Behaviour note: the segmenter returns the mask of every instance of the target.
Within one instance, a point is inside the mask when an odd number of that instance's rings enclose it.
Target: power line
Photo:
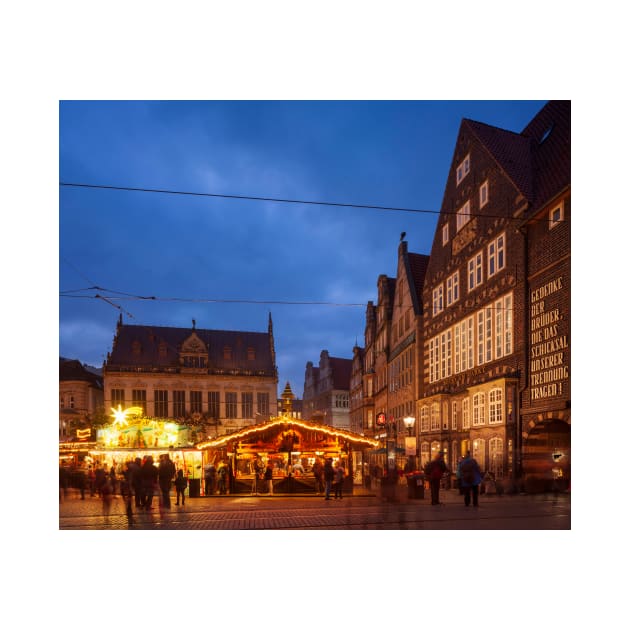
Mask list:
[[[457,215],[459,211],[444,211],[384,206],[334,202],[290,199],[253,196],[209,193],[163,189],[145,188],[121,186],[91,184],[71,182],[59,182],[60,186],[67,187],[134,192],[215,198],[247,200],[252,201],[261,201],[281,203],[325,206],[386,211],[429,214]],[[518,221],[522,221],[524,217],[510,217],[502,215],[465,213],[470,217],[498,218]],[[566,221],[565,218],[557,222]]]

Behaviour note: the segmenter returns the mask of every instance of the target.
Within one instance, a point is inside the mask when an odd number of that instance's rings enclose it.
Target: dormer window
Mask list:
[[[224,346],[223,352],[223,356],[224,360],[231,360],[232,358],[232,348],[229,346]]]
[[[464,159],[458,166],[456,172],[456,183],[458,186],[461,182],[470,171],[470,153]]]
[[[482,208],[487,204],[488,200],[488,182],[487,180],[480,186],[479,193],[479,207]]]
[[[255,348],[251,347],[247,347],[247,360],[252,361],[256,359],[256,353]]]
[[[564,210],[563,203],[556,206],[550,211],[549,216],[549,230],[555,227],[564,220]]]

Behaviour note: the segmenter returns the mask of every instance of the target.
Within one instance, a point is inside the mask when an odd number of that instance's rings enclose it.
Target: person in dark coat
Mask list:
[[[448,470],[444,460],[444,454],[440,450],[435,459],[430,464],[428,469],[429,471],[429,480],[431,492],[431,505],[440,505],[439,496],[440,484],[443,476]]]
[[[153,463],[153,458],[149,454],[141,468],[142,486],[142,494],[143,498],[142,503],[143,509],[147,510],[147,511],[152,509],[152,501],[158,482],[158,468]]]
[[[329,457],[325,462],[323,471],[325,486],[325,500],[330,500],[330,494],[335,474],[335,471],[333,467],[333,460]]]
[[[183,506],[185,503],[185,490],[188,484],[188,481],[184,474],[182,469],[179,469],[175,480],[176,498],[176,505],[179,505],[180,499],[181,497],[181,505]]]
[[[171,508],[170,495],[171,484],[176,472],[175,466],[167,453],[161,456],[160,463],[158,467],[158,476],[162,499],[162,504],[164,508],[169,509]]]
[[[482,479],[481,471],[477,462],[471,455],[470,451],[468,451],[465,458],[458,465],[457,476],[460,482],[460,487],[463,489],[465,505],[470,507],[471,497],[472,494],[472,499],[473,507],[478,507],[479,485]]]
[[[134,497],[135,506],[138,510],[143,507],[143,484],[141,466],[142,468],[142,460],[137,456],[131,464],[130,471],[130,482]]]

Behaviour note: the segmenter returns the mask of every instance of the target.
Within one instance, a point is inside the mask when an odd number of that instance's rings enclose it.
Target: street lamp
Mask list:
[[[403,419],[403,421],[408,433],[408,437],[406,441],[406,451],[409,458],[408,465],[410,470],[415,470],[415,458],[417,450],[415,434],[413,437],[412,432],[414,428],[415,422],[415,417],[408,416]],[[413,449],[413,454],[409,454],[412,449]]]

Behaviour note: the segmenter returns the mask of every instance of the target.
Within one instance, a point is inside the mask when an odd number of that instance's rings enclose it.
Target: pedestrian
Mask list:
[[[262,478],[263,472],[262,463],[258,457],[253,462],[252,470],[253,474],[252,484],[251,489],[251,494],[253,495],[257,494],[258,484],[258,479]]]
[[[133,517],[132,504],[133,490],[132,481],[135,464],[132,460],[126,461],[126,468],[123,472],[123,476],[120,483],[120,490],[125,506],[125,510],[128,520],[128,524],[130,527],[133,523]]]
[[[179,469],[175,480],[176,498],[176,505],[179,505],[180,497],[182,506],[185,504],[185,490],[188,484],[188,481],[186,477],[184,477],[183,470]]]
[[[113,495],[111,482],[108,476],[105,476],[102,484],[100,488],[100,494],[102,499],[103,505],[103,513],[105,516],[109,516]]]
[[[205,475],[204,474],[205,485],[205,495],[207,496],[215,494],[216,480],[216,470],[213,463],[209,463],[204,469]]]
[[[76,469],[75,476],[77,487],[79,489],[81,498],[83,501],[85,498],[85,491],[87,483],[86,474],[83,465],[78,465],[80,466]]]
[[[465,506],[470,506],[471,498],[472,493],[472,499],[473,507],[478,507],[479,485],[482,479],[481,470],[476,460],[471,456],[471,452],[467,451],[465,458],[460,463],[458,467],[458,474],[460,481],[460,485],[463,489]]]
[[[158,476],[162,499],[162,504],[164,508],[169,509],[171,508],[170,495],[171,484],[176,473],[175,467],[174,463],[170,460],[169,453],[161,455],[160,462],[158,469]]]
[[[115,496],[116,494],[116,490],[117,482],[115,464],[113,463],[110,469],[109,474],[109,478],[112,490],[112,495]]]
[[[324,465],[323,471],[325,486],[325,500],[330,500],[330,495],[333,479],[334,481],[335,471],[332,462],[332,458],[327,458]]]
[[[101,464],[98,464],[95,471],[95,482],[94,482],[96,494],[100,497],[102,493],[101,490],[106,478],[106,474],[104,466],[101,466]]]
[[[272,464],[269,460],[264,475],[264,479],[266,480],[268,488],[268,493],[273,496],[273,469]]]
[[[141,467],[142,469],[142,461],[140,457],[136,457],[134,461],[131,463],[130,474],[130,482],[134,497],[134,501],[136,509],[141,509],[143,506],[143,483]]]
[[[219,466],[218,473],[218,486],[219,494],[223,495],[226,494],[226,487],[227,477],[228,473],[227,468],[224,462],[221,462]]]
[[[62,464],[59,468],[59,500],[60,504],[66,497],[67,499],[69,480],[69,473],[66,467]]]
[[[323,466],[319,457],[315,462],[313,466],[313,473],[315,478],[316,484],[316,491],[318,495],[324,493],[324,485]]]
[[[342,465],[340,460],[334,470],[334,499],[342,499],[343,484],[345,476],[345,470]]]
[[[158,468],[153,463],[153,457],[150,455],[146,457],[141,469],[142,485],[142,506],[144,510],[148,511],[152,509],[152,501],[158,482]]]
[[[93,467],[89,464],[87,475],[89,488],[91,497],[95,496],[96,492],[96,478],[95,473]]]
[[[444,460],[444,455],[442,451],[440,451],[429,465],[428,472],[429,470],[429,479],[431,494],[431,505],[440,505],[439,497],[440,485],[443,476],[448,470]]]

